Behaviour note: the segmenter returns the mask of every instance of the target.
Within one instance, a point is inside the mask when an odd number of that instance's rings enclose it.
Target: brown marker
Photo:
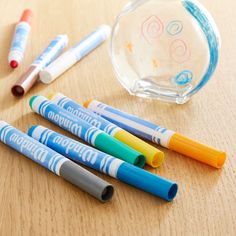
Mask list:
[[[38,78],[39,73],[42,69],[46,67],[62,52],[63,48],[67,45],[68,41],[68,36],[66,35],[59,35],[55,38],[51,42],[38,58],[33,62],[29,68],[19,79],[12,88],[11,91],[13,95],[17,97],[21,97],[30,90],[30,88],[34,85]]]

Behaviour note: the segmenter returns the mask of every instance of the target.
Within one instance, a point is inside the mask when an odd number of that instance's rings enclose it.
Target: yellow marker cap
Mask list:
[[[209,165],[217,168],[221,168],[223,165],[225,161],[226,157],[226,153],[215,149],[209,146],[205,145],[193,140],[186,137],[178,133],[175,133],[171,138],[169,144],[169,149],[173,150],[180,153],[190,157],[201,162],[205,163]]]
[[[51,93],[47,96],[48,100],[52,100],[52,98],[58,93],[53,92]]]
[[[158,149],[154,147],[140,139],[135,136],[124,130],[119,130],[119,131],[115,133],[114,138],[115,138],[131,147],[141,153],[146,157],[146,163],[154,168],[158,167],[163,163],[164,159],[164,153]]]

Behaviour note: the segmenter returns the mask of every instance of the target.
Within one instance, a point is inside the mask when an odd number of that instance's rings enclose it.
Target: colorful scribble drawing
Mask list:
[[[191,54],[190,50],[187,46],[187,45],[184,41],[180,39],[177,39],[173,41],[170,46],[170,56],[176,63],[180,63],[180,64],[185,62],[189,60],[191,56]]]
[[[152,64],[153,68],[156,68],[154,69],[158,68],[158,63],[157,59],[153,58],[152,60]]]
[[[172,20],[174,21],[170,21],[166,28],[167,33],[172,36],[175,36],[181,33],[183,29],[183,25],[181,21],[177,20]]]
[[[157,16],[153,15],[151,16],[150,16],[142,23],[141,32],[142,35],[147,42],[151,44],[155,42],[155,40],[161,36],[163,32],[164,27],[162,22]]]
[[[131,42],[127,42],[126,45],[126,47],[131,54],[133,51],[133,44]]]
[[[192,81],[193,73],[189,70],[184,70],[180,72],[175,78],[175,80],[176,84],[181,85],[185,85],[191,82]]]

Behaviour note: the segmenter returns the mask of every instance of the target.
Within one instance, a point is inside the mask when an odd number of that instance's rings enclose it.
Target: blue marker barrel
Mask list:
[[[30,105],[31,109],[45,118],[50,121],[62,128],[81,138],[85,141],[103,151],[109,154],[117,157],[132,164],[143,167],[145,163],[145,157],[140,153],[119,141],[102,131],[81,119],[73,115],[62,108],[54,104],[42,96],[33,96],[30,101]]]
[[[49,96],[51,101],[69,112],[74,115],[105,132],[121,142],[124,143],[139,152],[143,154],[146,158],[146,164],[147,164],[155,168],[160,166],[164,160],[164,153],[156,148],[147,143],[135,136],[107,120],[96,114],[92,111],[85,108],[79,104],[64,95],[59,93]]]
[[[4,121],[0,121],[0,140],[7,145],[44,167],[75,185],[93,196],[103,202],[110,200],[112,196],[114,191],[113,186],[73,162],[67,158],[59,154],[53,150],[37,141],[29,136],[18,130]]]
[[[50,101],[60,107],[64,109],[75,116],[81,119],[103,131],[110,135],[114,137],[115,134],[121,130],[121,128],[107,120],[96,114],[92,111],[83,107],[83,106],[77,103],[71,99],[61,93],[57,93],[55,94],[51,94],[49,97]]]
[[[85,145],[79,142],[69,138],[65,136],[41,126],[32,126],[28,131],[28,135],[29,135],[45,145],[66,156],[74,161],[81,163],[98,171],[104,173],[130,185],[164,199],[171,202],[176,195],[178,188],[176,183],[151,173],[142,169],[136,167],[130,164]]]

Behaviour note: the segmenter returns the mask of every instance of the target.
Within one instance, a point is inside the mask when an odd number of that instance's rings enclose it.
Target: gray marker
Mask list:
[[[67,158],[61,155],[49,148],[15,128],[4,121],[0,121],[0,140],[7,145],[34,161],[70,182],[91,195],[103,202],[105,202],[111,199],[113,195],[114,190],[113,186],[100,178],[81,167]]]

